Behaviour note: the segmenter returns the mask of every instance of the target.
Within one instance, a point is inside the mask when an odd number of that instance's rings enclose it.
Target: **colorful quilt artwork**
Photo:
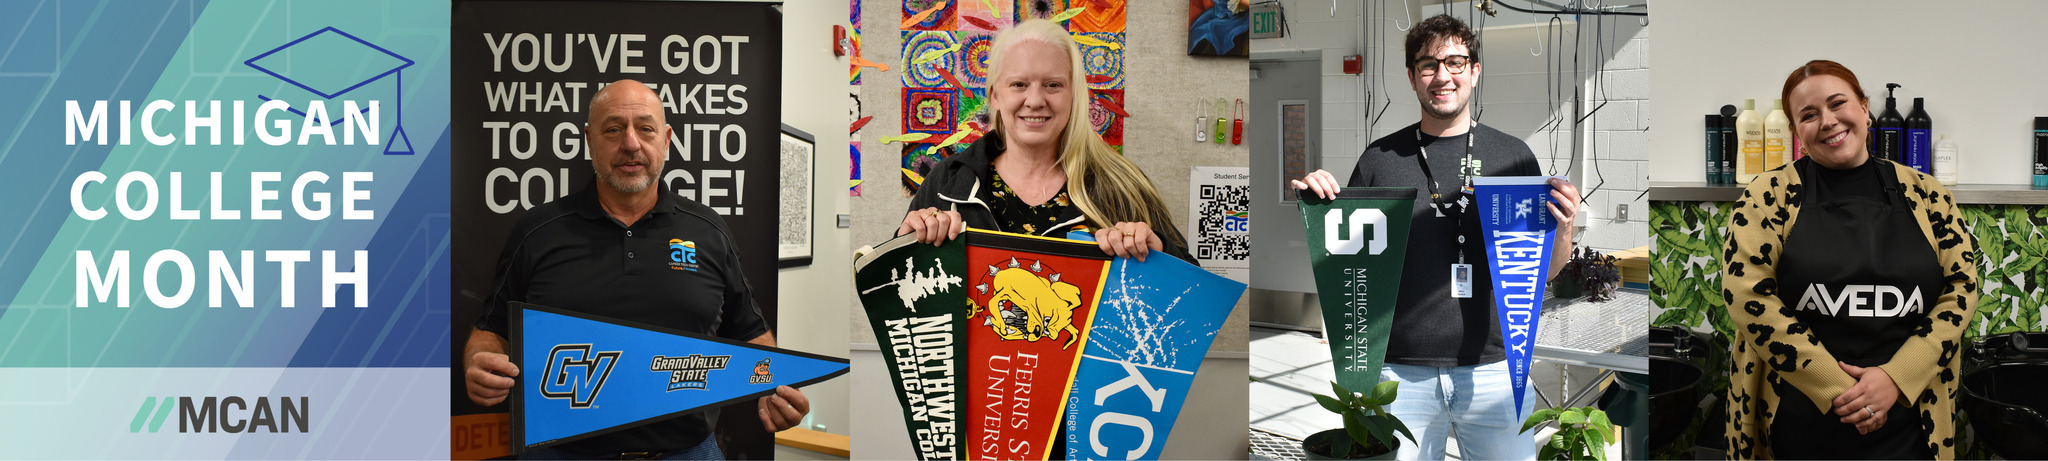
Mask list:
[[[1093,90],[1090,99],[1090,106],[1087,114],[1095,131],[1108,144],[1114,146],[1123,146],[1123,117],[1106,105],[1111,104],[1121,107],[1124,102],[1124,90]]]
[[[989,65],[988,58],[993,45],[993,36],[985,33],[962,32],[957,35],[960,44],[958,73],[962,84],[972,87],[987,87]]]
[[[860,0],[850,0],[849,17],[851,26],[848,31],[848,40],[852,47],[847,54],[852,57],[861,57],[861,39],[862,21]],[[849,63],[851,84],[857,86],[861,84],[861,66]]]
[[[923,179],[916,167],[969,147],[991,128],[987,87],[992,81],[990,56],[995,33],[1027,18],[1052,18],[1072,8],[1085,8],[1061,23],[1075,34],[1090,90],[1110,90],[1091,94],[1087,116],[1095,132],[1109,145],[1122,149],[1124,89],[1123,74],[1127,0],[902,0],[902,24],[889,27],[901,27],[900,61],[879,74],[885,78],[894,71],[903,88],[901,133],[880,134],[884,140],[897,135],[928,135],[925,146],[904,146],[904,190],[913,192]],[[853,43],[860,45],[859,11],[854,11]],[[857,85],[863,71],[856,65],[850,77]],[[934,146],[943,144],[945,152],[934,152]]]
[[[984,128],[991,126],[986,108],[989,103],[986,88],[971,88],[960,92],[957,105],[958,109],[956,122],[961,121]],[[963,143],[956,145],[955,150],[964,150],[967,146]]]
[[[863,180],[861,172],[861,148],[859,140],[849,142],[850,163],[849,178],[850,182],[849,195],[856,197],[861,196],[861,184]]]
[[[1080,49],[1086,74],[1090,76],[1089,87],[1095,89],[1123,89],[1123,46],[1125,39],[1123,33],[1076,33],[1076,37],[1084,37],[1106,44],[1113,44],[1113,46],[1081,45]]]
[[[1010,5],[1010,0],[958,0],[958,30],[965,31],[977,31],[992,32],[1011,22],[1010,12],[1014,10],[1014,5]]]
[[[1068,21],[1070,31],[1077,32],[1106,32],[1119,33],[1126,32],[1126,0],[1088,0],[1080,3],[1089,8]]]
[[[929,133],[936,136],[951,133],[956,124],[957,110],[957,92],[947,88],[903,88],[902,116],[905,133]]]
[[[939,149],[935,143],[905,143],[903,147],[901,171],[902,171],[904,196],[912,196],[921,185],[925,177],[939,161],[948,156],[944,149]]]
[[[1062,12],[1070,7],[1067,0],[1014,0],[1013,18],[1014,22],[1021,22],[1026,19],[1047,19]]]
[[[956,6],[959,2],[955,0],[903,0],[903,9],[902,20],[907,21],[936,7],[939,9],[927,15],[920,21],[903,25],[903,30],[936,31],[956,30]]]
[[[858,28],[850,29],[848,39],[851,45],[850,56],[854,58],[858,58],[862,57],[862,42],[861,33]],[[850,83],[857,86],[861,84],[862,70],[862,66],[854,64],[849,64],[850,72]]]
[[[884,354],[914,448],[919,459],[1048,459],[1060,428],[1065,427],[1065,459],[1157,459],[1209,347],[1246,287],[1155,251],[1146,262],[1106,256],[1092,242],[972,230],[940,246],[916,243],[913,236],[898,237],[855,261],[856,289]]]
[[[950,32],[925,32],[907,31],[902,33],[903,37],[902,55],[903,60],[902,84],[906,87],[933,88],[950,87],[947,78],[943,74],[953,72],[958,67],[959,57],[957,51],[960,45]]]

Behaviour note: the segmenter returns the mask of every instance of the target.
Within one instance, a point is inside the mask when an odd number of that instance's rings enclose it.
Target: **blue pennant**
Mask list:
[[[745,343],[525,303],[513,303],[512,359],[522,370],[513,405],[514,446],[519,451],[544,447],[720,407],[769,395],[780,385],[797,387],[823,381],[848,372],[847,360]]]

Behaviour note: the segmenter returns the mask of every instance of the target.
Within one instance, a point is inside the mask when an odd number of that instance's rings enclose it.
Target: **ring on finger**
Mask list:
[[[1873,410],[1867,405],[1866,404],[1863,408],[1865,409],[1867,414],[1872,417],[1876,417],[1874,410]]]

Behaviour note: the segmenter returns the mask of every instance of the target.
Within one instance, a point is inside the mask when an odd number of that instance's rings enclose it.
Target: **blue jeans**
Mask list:
[[[1533,434],[1519,434],[1524,419],[1532,410],[1535,399],[1526,396],[1518,417],[1506,361],[1460,367],[1428,367],[1386,363],[1382,371],[1381,380],[1401,382],[1398,397],[1388,410],[1403,421],[1418,440],[1405,440],[1398,456],[1400,460],[1437,460],[1446,458],[1446,439],[1455,433],[1463,460],[1532,460],[1536,455]]]
[[[664,457],[663,460],[721,460],[725,459],[715,440],[715,432],[694,446]],[[524,452],[517,459],[530,460],[564,460],[587,459],[591,456],[567,452],[554,447],[549,447]]]

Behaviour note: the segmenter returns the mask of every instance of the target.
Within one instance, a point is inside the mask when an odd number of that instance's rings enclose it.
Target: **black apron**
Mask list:
[[[1803,207],[1776,263],[1779,300],[1796,311],[1796,317],[1836,359],[1860,367],[1886,364],[1907,339],[1930,324],[1929,311],[1940,294],[1942,275],[1939,259],[1908,208],[1891,162],[1872,158],[1852,174],[1875,175],[1883,198],[1868,197],[1834,184],[1844,171],[1829,171],[1807,158],[1795,165],[1804,178]],[[1782,459],[1932,459],[1916,409],[1894,403],[1886,412],[1887,424],[1867,435],[1857,433],[1854,426],[1840,422],[1840,416],[1821,412],[1831,407],[1831,402],[1814,402],[1782,380],[1774,386],[1781,401],[1769,428],[1774,455]],[[1810,367],[1836,366],[1814,362]]]

